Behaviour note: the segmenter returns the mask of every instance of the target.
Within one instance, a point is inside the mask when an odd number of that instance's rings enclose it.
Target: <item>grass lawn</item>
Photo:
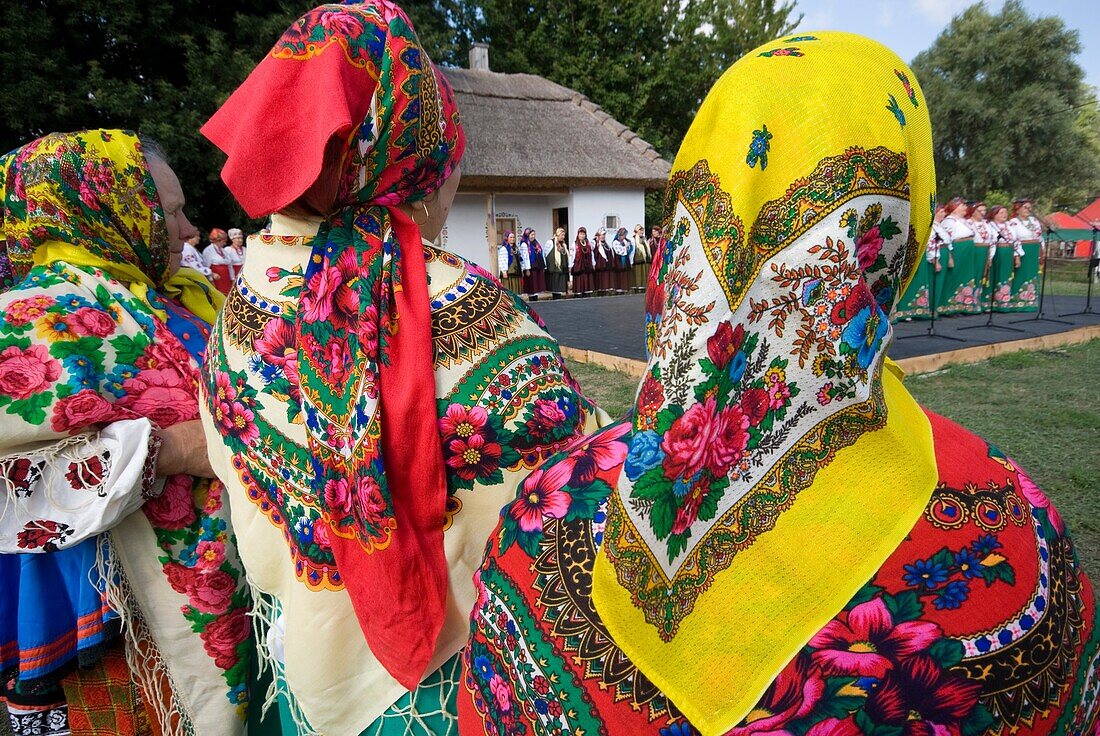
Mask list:
[[[923,405],[960,423],[983,436],[1014,458],[1051,497],[1071,530],[1083,563],[1095,583],[1100,583],[1100,339],[1086,344],[1057,350],[1004,355],[981,364],[954,367],[907,379],[907,386]],[[613,416],[620,416],[633,401],[636,379],[598,367],[570,362],[570,369],[587,393]]]
[[[1046,287],[1048,294],[1057,295],[1063,295],[1086,296],[1088,287],[1087,264],[1084,260],[1058,260],[1050,259],[1049,264],[1049,270]],[[1100,297],[1100,285],[1094,284],[1093,288],[1094,296]]]

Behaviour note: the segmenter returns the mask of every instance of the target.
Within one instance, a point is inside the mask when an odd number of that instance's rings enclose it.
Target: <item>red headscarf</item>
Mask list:
[[[254,217],[274,213],[296,200],[320,178],[327,145],[337,140],[342,168],[335,208],[316,235],[300,298],[296,327],[302,410],[316,467],[315,491],[322,500],[329,484],[345,484],[344,493],[328,496],[352,499],[350,505],[324,506],[337,565],[371,650],[394,678],[411,690],[417,686],[431,658],[444,618],[447,578],[442,532],[447,491],[436,417],[430,314],[425,263],[418,226],[393,205],[420,200],[439,188],[457,166],[466,145],[451,88],[425,54],[405,13],[390,1],[316,7],[294,23],[236,92],[201,131],[229,156],[221,176],[246,211]]]

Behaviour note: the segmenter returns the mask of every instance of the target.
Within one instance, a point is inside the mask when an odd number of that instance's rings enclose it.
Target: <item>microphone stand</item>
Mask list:
[[[1048,318],[1044,317],[1044,308],[1045,286],[1049,269],[1049,251],[1045,251],[1045,256],[1041,251],[1042,259],[1042,275],[1040,283],[1038,310],[1035,316],[1031,318],[1026,318],[1012,321],[1012,324],[1027,322],[1047,321],[1048,322],[1068,325],[1072,325],[1074,322],[1052,318]],[[1052,232],[1051,228],[1048,224],[1046,228],[1047,238],[1047,242],[1051,240]]]
[[[994,253],[994,257],[990,265],[989,282],[988,317],[984,324],[979,324],[959,328],[959,331],[982,328],[991,329],[997,329],[1022,333],[1026,331],[1016,328],[999,325],[993,323],[994,310],[994,296],[996,289],[998,273],[999,273],[998,264],[1000,259],[995,248]],[[994,245],[1004,239],[998,228],[997,240]]]
[[[1097,245],[1100,240],[1100,228],[1094,225],[1093,227],[1092,250],[1088,262],[1088,271],[1087,276],[1088,282],[1086,302],[1084,310],[1065,314],[1059,314],[1060,317],[1097,314],[1093,309],[1091,304],[1092,298],[1094,278],[1094,271],[1100,264],[1100,256],[1097,255]]]

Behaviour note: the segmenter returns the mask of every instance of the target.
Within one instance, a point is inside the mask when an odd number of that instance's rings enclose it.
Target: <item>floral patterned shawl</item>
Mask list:
[[[100,428],[143,418],[159,428],[198,417],[198,365],[166,324],[168,305],[161,293],[172,287],[179,299],[201,314],[213,315],[221,300],[198,274],[169,279],[167,233],[157,194],[135,135],[117,129],[45,136],[0,159],[3,242],[11,279],[0,299],[0,456],[8,487],[4,513],[46,508],[43,517],[28,519],[18,544],[29,553],[60,549],[90,535],[78,518],[101,520],[113,498],[104,486],[119,458],[103,451]],[[248,700],[247,680],[253,647],[248,616],[250,603],[222,501],[222,483],[180,475],[155,484],[155,449],[150,449],[138,487],[118,491],[143,512],[124,515],[99,536],[101,581],[108,603],[125,619],[128,661],[166,733],[227,734],[242,731]],[[41,489],[36,481],[60,463],[69,487]]]
[[[712,89],[681,146],[666,192],[665,208],[670,239],[654,267],[657,288],[649,300],[650,360],[633,412],[627,457],[608,505],[605,538],[593,572],[593,602],[617,645],[707,735],[726,731],[743,717],[800,647],[846,603],[913,527],[936,483],[930,425],[885,358],[894,303],[915,270],[930,222],[934,180],[928,113],[911,71],[891,51],[868,39],[841,33],[819,33],[781,42],[797,55],[762,47],[733,65]]]
[[[447,569],[443,540],[447,484],[433,398],[431,323],[425,264],[418,226],[393,205],[423,199],[445,182],[463,155],[465,140],[449,85],[425,54],[405,13],[392,2],[382,1],[316,7],[293,24],[244,83],[202,130],[228,157],[222,177],[250,215],[271,214],[291,203],[315,182],[333,141],[343,161],[336,211],[328,217],[313,242],[313,256],[300,289],[296,336],[301,407],[316,460],[314,491],[323,500],[337,566],[371,650],[394,678],[412,690],[425,674],[442,627],[447,596]],[[222,387],[210,386],[214,412],[234,410]]]

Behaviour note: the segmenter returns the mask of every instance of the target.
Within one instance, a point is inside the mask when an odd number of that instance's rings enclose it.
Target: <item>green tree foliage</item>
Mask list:
[[[200,127],[246,76],[293,19],[313,5],[309,0],[8,0],[0,5],[0,65],[9,83],[0,104],[0,150],[6,151],[46,132],[96,127],[125,127],[156,137],[166,149],[187,193],[191,218],[203,228],[247,223],[217,177],[224,157],[197,133]],[[433,60],[464,67],[470,41],[489,41],[494,71],[537,73],[585,93],[671,158],[707,90],[730,63],[756,45],[789,31],[797,22],[791,0],[405,0],[404,4]]]
[[[495,71],[535,73],[583,93],[606,109],[612,116],[631,127],[666,156],[671,158],[709,88],[732,62],[756,46],[791,30],[801,17],[792,15],[794,3],[774,0],[518,0],[483,0],[479,22],[470,35],[491,44],[491,66]]]
[[[0,147],[6,151],[44,133],[95,127],[132,128],[157,139],[167,151],[186,191],[193,220],[204,226],[244,220],[217,178],[222,159],[198,133],[198,129],[250,70],[297,13],[299,4],[283,0],[248,0],[230,3],[190,0],[12,0],[0,9],[0,32],[6,41],[0,48],[0,68],[5,69],[6,93],[0,101]]]
[[[1100,183],[1100,158],[1098,154],[1095,99],[1083,82],[1083,71],[1074,60],[1081,48],[1077,31],[1067,29],[1059,17],[1030,17],[1019,0],[1008,0],[999,12],[993,14],[982,4],[976,4],[957,16],[931,47],[917,56],[912,65],[924,89],[932,119],[940,199],[955,195],[982,197],[990,190],[1002,190],[1068,205],[1081,205]]]

